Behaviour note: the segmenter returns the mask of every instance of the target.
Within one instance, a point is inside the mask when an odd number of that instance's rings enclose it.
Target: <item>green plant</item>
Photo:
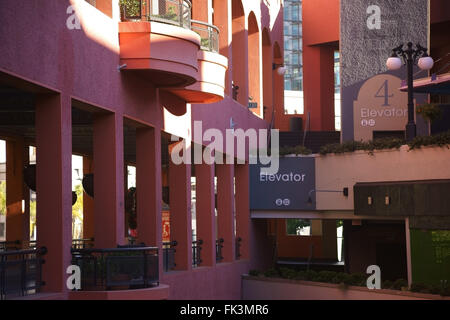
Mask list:
[[[391,289],[393,285],[393,282],[389,280],[384,280],[386,281],[383,281],[381,286],[383,290],[384,289]]]
[[[208,48],[209,50],[210,46],[210,39],[208,38],[201,38],[201,47],[204,48]]]
[[[291,279],[295,279],[297,274],[298,273],[294,270],[289,268],[280,268],[279,271],[280,275],[282,278]]]
[[[330,144],[323,146],[320,150],[320,155],[325,155],[331,153],[339,154],[347,152],[353,152],[358,150],[369,151],[369,154],[373,154],[374,150],[392,149],[394,148],[398,149],[404,144],[404,140],[396,138],[384,138],[380,139],[377,139],[365,142],[361,141],[349,141],[339,144]]]
[[[264,276],[267,277],[275,277],[279,276],[279,272],[274,268],[271,268],[264,272]]]
[[[429,124],[435,120],[439,119],[442,115],[442,111],[438,105],[436,104],[430,103],[429,103],[417,106],[416,111],[416,113],[420,115],[426,120],[430,123]]]
[[[283,147],[282,146],[279,150],[280,157],[281,156],[292,154],[299,155],[309,155],[313,152],[311,150],[303,146],[299,145],[298,146],[292,147],[287,146]]]
[[[429,136],[421,136],[415,137],[412,141],[408,142],[409,150],[417,149],[423,146],[438,146],[440,147],[447,146],[447,149],[450,142],[450,131],[448,131],[437,135]]]
[[[130,17],[140,17],[141,15],[141,4],[139,0],[120,0],[120,9],[121,7],[122,18],[126,19]]]
[[[397,290],[402,290],[403,287],[408,287],[408,282],[404,279],[398,279],[392,283],[392,289]]]
[[[249,270],[249,275],[252,276],[259,276],[260,272],[258,270],[252,269],[253,270]]]

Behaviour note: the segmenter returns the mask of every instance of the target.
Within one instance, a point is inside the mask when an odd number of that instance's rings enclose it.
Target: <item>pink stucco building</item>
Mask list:
[[[268,128],[268,122],[263,119],[265,105],[269,121],[274,100],[282,98],[282,77],[273,68],[273,63],[282,63],[282,16],[280,0],[262,1],[161,0],[125,1],[121,7],[118,0],[39,0],[25,1],[5,0],[0,3],[0,87],[3,108],[8,110],[1,118],[1,137],[7,141],[7,202],[8,207],[6,240],[27,242],[29,233],[28,187],[24,187],[22,167],[28,165],[27,146],[35,146],[37,151],[35,177],[37,200],[37,248],[46,247],[45,263],[42,267],[42,279],[45,283],[36,298],[77,299],[81,298],[184,299],[236,299],[241,297],[241,275],[265,260],[266,223],[249,220],[248,164],[173,164],[169,155],[174,146],[171,136],[183,138],[190,144],[207,145],[192,134],[193,121],[202,121],[203,129],[216,128],[225,133],[226,128]],[[147,288],[138,286],[120,290],[70,291],[67,287],[67,267],[72,264],[71,158],[73,154],[83,156],[84,173],[96,177],[91,196],[84,193],[84,238],[93,238],[93,248],[110,249],[127,244],[130,224],[125,197],[128,190],[125,177],[127,165],[136,166],[137,243],[145,243],[152,257],[145,266],[160,285]],[[163,248],[162,225],[163,198],[170,209],[170,240],[176,242],[175,252]],[[198,250],[192,248],[192,220],[196,223],[196,239],[201,241],[201,260],[192,261]],[[191,175],[196,179],[196,220],[191,219]],[[171,269],[162,261],[167,253],[175,262]],[[101,265],[101,252],[89,252],[87,256],[96,257]],[[249,96],[257,108],[248,109]],[[233,159],[237,154],[226,154]]]

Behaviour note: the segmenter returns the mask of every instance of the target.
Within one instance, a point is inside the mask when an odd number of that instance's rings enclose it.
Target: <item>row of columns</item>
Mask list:
[[[37,247],[45,246],[48,250],[43,271],[44,291],[51,292],[66,291],[66,269],[71,263],[72,223],[72,102],[69,96],[61,94],[37,95],[35,114],[36,152]],[[125,242],[124,187],[123,118],[121,114],[95,112],[93,119],[93,157],[84,157],[84,173],[94,173],[94,199],[84,196],[84,238],[95,237],[95,248],[113,248]],[[218,165],[196,164],[197,188],[197,222],[198,238],[203,240],[202,258],[204,266],[215,266],[216,238],[224,238],[223,256],[226,263],[235,260],[235,245],[234,212],[236,211],[236,226],[237,236],[242,238],[241,259],[248,259],[249,225],[249,214],[248,165]],[[136,172],[138,241],[162,249],[162,227],[161,204],[162,195],[161,152],[161,129],[141,126],[136,129]],[[188,270],[192,269],[191,174],[191,165],[185,164],[177,165],[169,163],[169,173],[171,224],[171,234],[178,243],[175,256],[178,269]],[[23,139],[7,143],[7,194],[8,216],[7,240],[29,240],[29,220],[22,211],[22,199],[27,200],[23,182],[23,168],[27,155]],[[217,174],[218,181],[218,230],[216,235],[214,178]],[[162,272],[162,254],[160,256],[160,272]],[[234,177],[236,181],[236,197],[234,193]]]
[[[249,202],[248,165],[237,165],[229,164],[213,165],[204,163],[195,165],[196,185],[196,208],[197,238],[203,241],[201,253],[202,257],[201,266],[214,266],[216,262],[216,239],[223,239],[222,262],[231,262],[235,260],[236,237],[241,237],[241,259],[248,259],[249,227]],[[190,270],[192,266],[192,227],[191,204],[191,165],[187,164],[176,165],[170,161],[169,168],[170,207],[171,240],[177,242],[175,257],[177,270]],[[217,223],[215,215],[215,177],[217,177]],[[236,182],[236,196],[234,188]],[[235,230],[235,218],[236,220],[236,233]]]

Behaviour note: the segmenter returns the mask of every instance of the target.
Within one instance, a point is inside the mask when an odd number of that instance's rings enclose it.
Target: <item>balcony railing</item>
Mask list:
[[[122,19],[126,21],[135,21],[139,20],[160,22],[174,25],[189,29],[191,26],[191,10],[192,6],[190,0],[122,0],[121,5]]]
[[[201,49],[204,50],[213,52],[218,53],[219,49],[219,29],[215,26],[201,21],[193,20],[191,22],[191,29],[200,35],[201,39]]]
[[[236,239],[235,256],[236,260],[239,260],[241,256],[240,250],[242,239],[241,237],[237,237]]]
[[[18,240],[14,241],[1,241],[0,244],[0,252],[4,251],[15,250],[20,250],[22,246],[21,247],[21,242]]]
[[[145,288],[159,285],[158,252],[158,247],[129,247],[127,248],[99,249],[72,249],[72,264],[80,266],[81,272],[81,290],[86,291],[101,291],[117,289],[134,289]]]
[[[44,262],[43,256],[47,253],[47,249],[44,247],[38,249],[20,250],[13,250],[0,252],[0,300],[19,297],[37,293],[44,284],[42,281],[42,265]]]
[[[163,242],[163,261],[164,271],[167,272],[170,270],[174,269],[176,265],[175,260],[175,256],[177,241],[172,241],[170,242]]]
[[[73,239],[72,242],[72,248],[75,249],[81,249],[92,248],[94,245],[94,238],[90,238],[88,239]],[[36,248],[37,243],[36,240],[31,240],[27,242],[22,242],[18,240],[15,242],[18,242],[20,247],[24,249],[28,249],[29,248],[31,249]]]
[[[203,240],[199,239],[200,240],[194,241],[192,243],[192,266],[194,267],[198,267],[201,263],[202,261],[201,256],[201,252],[202,248]]]
[[[216,241],[216,262],[219,262],[224,259],[223,258],[222,251],[224,240],[225,239],[221,238],[217,240]]]

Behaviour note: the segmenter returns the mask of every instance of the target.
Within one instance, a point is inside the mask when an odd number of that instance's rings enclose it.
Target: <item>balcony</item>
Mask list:
[[[159,249],[155,247],[136,246],[132,245],[115,248],[101,249],[87,248],[89,249],[72,249],[72,264],[79,266],[81,271],[81,289],[76,291],[72,291],[70,295],[70,299],[167,299],[168,295],[168,287],[164,285],[159,285],[159,259],[158,255]]]
[[[130,0],[121,8],[122,16],[122,21],[119,26],[120,52],[120,70],[137,74],[151,82],[157,87],[162,88],[189,103],[213,103],[224,99],[225,73],[228,67],[228,62],[227,58],[219,54],[219,28],[201,21],[191,20],[191,3],[186,0]]]
[[[197,81],[198,66],[197,55],[200,45],[200,36],[191,29],[191,3],[187,0],[129,0],[121,7],[122,21],[119,25],[120,57],[120,69],[125,72],[133,72],[153,83],[157,87],[184,87],[192,84]]]
[[[72,249],[72,263],[80,267],[82,276],[81,281],[81,289],[87,291],[105,291],[123,289],[121,290],[146,288],[159,285],[158,260],[158,248],[154,247],[120,247],[122,248],[102,249]]]
[[[34,294],[37,293],[44,284],[42,280],[42,265],[44,262],[43,256],[47,253],[47,249],[44,247],[37,249],[17,250],[14,248],[5,246],[0,252],[0,300],[12,299]],[[7,249],[12,248],[12,250]]]
[[[219,29],[212,25],[199,21],[191,20],[191,29],[200,35],[201,41],[201,50],[197,53],[198,65],[198,75],[197,82],[184,88],[174,88],[169,91],[189,103],[193,103],[197,104],[218,102],[224,98],[225,82],[225,74],[228,67],[228,62],[227,58],[219,54]]]

